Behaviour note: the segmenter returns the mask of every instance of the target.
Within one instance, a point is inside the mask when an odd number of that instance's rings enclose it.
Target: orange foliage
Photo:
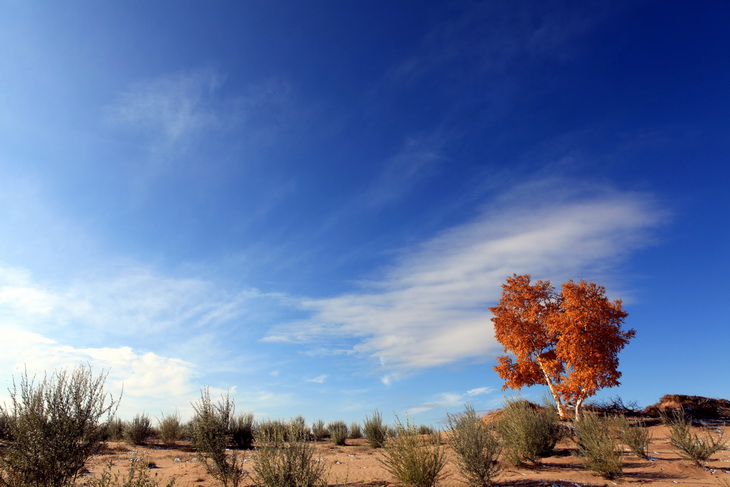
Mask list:
[[[578,285],[571,280],[562,285],[562,293],[557,293],[548,281],[538,281],[532,284],[529,275],[513,275],[502,285],[503,291],[498,306],[490,308],[494,315],[492,319],[496,338],[513,357],[501,356],[495,369],[505,381],[504,388],[519,389],[524,386],[546,383],[562,417],[567,417],[562,403],[575,403],[577,417],[584,399],[593,395],[601,388],[619,385],[618,353],[635,334],[634,330],[622,331],[621,326],[627,315],[620,300],[608,301],[603,287],[582,280]]]

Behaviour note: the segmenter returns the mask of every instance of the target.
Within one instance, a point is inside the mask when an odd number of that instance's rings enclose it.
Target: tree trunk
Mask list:
[[[575,407],[575,421],[580,421],[581,417],[581,408],[583,403],[586,398],[584,395],[580,396],[576,402]]]
[[[555,401],[558,412],[560,418],[564,420],[569,418],[562,403],[558,394],[554,386],[541,361],[537,359],[537,363],[538,363],[543,373],[551,395]]]

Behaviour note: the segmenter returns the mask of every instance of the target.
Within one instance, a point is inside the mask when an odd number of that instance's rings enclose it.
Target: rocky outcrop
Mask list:
[[[670,414],[675,410],[680,409],[684,409],[685,413],[696,419],[720,419],[725,418],[730,419],[730,401],[726,399],[717,399],[700,396],[680,395],[666,395],[661,398],[659,402],[645,408],[644,412],[646,415],[658,417],[661,413]]]

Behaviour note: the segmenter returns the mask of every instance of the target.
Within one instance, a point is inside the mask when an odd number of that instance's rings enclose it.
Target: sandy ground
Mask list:
[[[659,487],[680,485],[711,486],[730,485],[730,450],[722,450],[702,468],[682,459],[668,443],[666,427],[660,425],[651,427],[653,439],[650,449],[652,460],[644,460],[626,451],[624,457],[624,473],[622,479],[606,480],[583,469],[579,458],[572,454],[576,446],[570,438],[560,442],[554,456],[544,458],[541,464],[533,467],[508,467],[498,476],[496,484],[500,486],[627,486],[642,485]],[[221,485],[209,476],[194,450],[185,441],[169,447],[153,443],[142,446],[131,447],[123,443],[110,442],[104,451],[89,462],[90,475],[98,474],[110,462],[117,468],[127,468],[132,459],[142,457],[157,466],[149,471],[162,482],[175,477],[175,487],[196,487]],[[348,440],[347,446],[336,446],[329,442],[317,442],[315,457],[324,462],[329,470],[328,480],[329,486],[384,486],[397,484],[394,478],[383,469],[378,460],[382,453],[368,447],[364,439]],[[453,453],[447,448],[449,459],[447,470],[448,477],[439,484],[444,487],[464,486],[453,461]],[[255,462],[255,451],[240,451],[246,469]],[[722,427],[727,438],[730,426]],[[247,478],[246,485],[254,485],[253,479]]]

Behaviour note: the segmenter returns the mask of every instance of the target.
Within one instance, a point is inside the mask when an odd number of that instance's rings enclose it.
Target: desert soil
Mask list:
[[[496,480],[497,486],[651,486],[660,487],[682,485],[707,486],[730,485],[730,450],[719,451],[703,468],[681,458],[667,440],[667,430],[663,425],[650,427],[653,438],[650,448],[651,460],[642,459],[626,450],[624,454],[624,477],[613,480],[606,480],[583,469],[579,458],[574,455],[575,445],[571,439],[560,441],[554,455],[543,459],[540,465],[528,467],[506,467]],[[134,458],[143,458],[157,466],[150,471],[163,486],[167,480],[174,477],[176,487],[220,486],[207,472],[195,451],[184,441],[171,446],[152,443],[132,447],[124,443],[110,442],[102,453],[92,458],[88,465],[89,475],[97,475],[111,462],[114,469],[126,469]],[[329,442],[317,442],[315,457],[329,468],[328,482],[330,486],[390,486],[398,483],[379,463],[380,451],[369,448],[363,439],[349,439],[346,446],[336,446]],[[453,453],[448,449],[449,460],[446,472],[448,476],[439,484],[443,487],[464,486],[453,460]],[[255,451],[239,451],[245,462],[245,468],[250,471],[256,456]],[[722,426],[727,438],[730,427]],[[245,485],[254,485],[254,481],[248,478]]]

